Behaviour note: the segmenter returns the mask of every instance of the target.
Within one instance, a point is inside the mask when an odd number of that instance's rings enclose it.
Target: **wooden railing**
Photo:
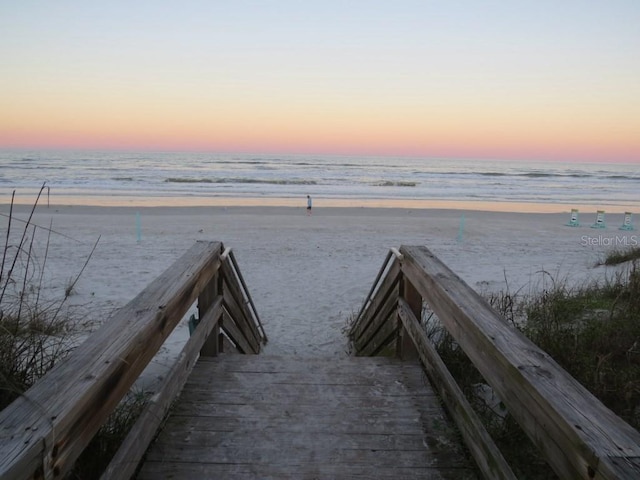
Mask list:
[[[0,479],[42,478],[47,479],[63,478],[83,450],[193,304],[197,301],[199,324],[178,356],[171,370],[147,405],[102,478],[130,478],[170,405],[182,388],[199,355],[208,356],[216,355],[225,345],[243,353],[259,353],[261,344],[266,343],[266,336],[232,252],[224,249],[221,242],[197,242],[194,246],[128,304],[107,321],[67,358],[55,367],[30,389],[0,413]]]
[[[554,360],[498,315],[489,304],[424,247],[404,246],[389,253],[355,323],[349,333],[357,355],[397,354],[402,357],[419,357],[460,431],[482,474],[488,479],[515,479],[514,475],[441,359],[421,323],[423,303],[436,315],[506,406],[510,413],[539,449],[557,474],[564,479],[640,479],[640,434],[612,412],[557,364]]]

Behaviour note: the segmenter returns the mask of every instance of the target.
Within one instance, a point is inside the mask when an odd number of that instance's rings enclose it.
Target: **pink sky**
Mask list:
[[[403,2],[393,7],[383,2],[345,4],[330,1],[313,6],[284,1],[267,6],[238,4],[212,7],[208,2],[188,1],[180,8],[150,8],[117,1],[99,7],[76,1],[40,6],[17,4],[7,9],[0,60],[4,70],[0,100],[0,148],[70,148],[351,154],[539,160],[640,162],[640,29],[640,4],[614,0],[605,5],[563,4],[544,0],[528,6],[488,6],[479,11],[475,2],[454,6]]]

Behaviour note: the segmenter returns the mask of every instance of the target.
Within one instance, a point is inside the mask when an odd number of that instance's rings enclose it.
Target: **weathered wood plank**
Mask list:
[[[452,448],[451,431],[438,399],[424,382],[420,366],[383,358],[309,359],[302,357],[236,356],[228,359],[220,355],[217,362],[210,360],[198,363],[162,433],[149,451],[139,479],[154,478],[160,470],[171,473],[176,480],[199,474],[219,478],[385,478],[376,471],[395,472],[395,478],[476,478],[461,451]],[[347,379],[352,372],[356,378]]]
[[[237,303],[235,299],[228,289],[225,289],[224,295],[225,307],[228,313],[228,318],[234,325],[237,332],[241,334],[244,340],[250,347],[251,353],[259,353],[260,349],[260,343],[259,339],[256,339],[248,325],[241,307]],[[224,321],[223,326],[228,322]]]
[[[417,289],[508,408],[510,412],[539,448],[561,478],[636,478],[640,476],[640,469],[627,460],[640,457],[640,434],[614,414],[558,365],[555,361],[516,330],[509,327],[482,298],[425,248],[403,246],[403,272]]]
[[[221,328],[224,332],[235,345],[237,350],[241,353],[246,354],[256,353],[253,348],[233,320],[234,314],[228,311],[229,308],[233,308],[233,305],[230,305],[225,301],[224,305],[225,311],[229,312],[224,317]]]
[[[379,331],[384,327],[393,329],[397,329],[397,318],[391,318],[396,311],[398,292],[398,284],[396,283],[387,293],[384,303],[378,309],[375,317],[368,323],[366,328],[362,331],[360,336],[354,343],[356,354],[360,356],[370,354],[362,352],[372,350],[365,347],[375,338]],[[387,323],[394,324],[390,328]]]
[[[225,285],[242,315],[241,317],[235,319],[236,323],[241,327],[246,337],[252,345],[257,344],[257,354],[260,350],[261,338],[256,322],[245,300],[239,280],[236,275],[235,271],[232,267],[230,258],[226,257],[222,262],[221,267],[225,280]]]
[[[222,278],[219,271],[213,277],[205,287],[198,297],[198,315],[201,319],[207,315],[207,311],[216,300],[222,294]],[[213,331],[208,333],[200,354],[202,356],[210,356],[215,357],[219,352],[219,343],[218,339],[219,331],[219,324],[217,321],[213,326]]]
[[[403,299],[399,299],[398,312],[403,324],[414,343],[431,380],[438,391],[442,400],[456,423],[468,447],[483,475],[487,480],[500,479],[516,479],[515,475],[481,422],[427,336],[411,308]]]
[[[221,353],[231,354],[235,353],[239,353],[236,348],[236,347],[231,341],[227,335],[221,331],[220,336],[220,349]],[[224,314],[221,320],[220,327],[224,321]],[[226,320],[229,321],[231,320]]]
[[[314,371],[311,375],[308,371],[269,371],[261,369],[257,371],[235,371],[215,370],[215,374],[197,368],[189,378],[189,383],[205,389],[212,385],[218,388],[222,385],[234,382],[244,382],[248,388],[252,382],[261,382],[263,376],[268,373],[269,381],[275,384],[320,385],[345,386],[386,387],[386,393],[399,392],[407,392],[407,387],[400,383],[393,383],[402,373],[404,369],[391,369],[387,372],[372,372],[370,368],[364,371],[353,369],[342,371],[337,369]]]
[[[281,480],[284,478],[295,479],[333,480],[473,480],[477,478],[472,470],[463,468],[447,467],[394,467],[374,465],[351,465],[347,470],[342,464],[308,465],[282,465],[276,466],[247,464],[181,463],[149,462],[144,473],[138,480],[165,478],[176,479],[214,478],[219,479],[250,480]]]
[[[318,434],[299,434],[275,432],[278,435],[266,435],[262,432],[251,432],[251,434],[245,433],[240,442],[234,445],[204,445],[200,443],[190,443],[179,445],[167,443],[164,434],[158,448],[151,450],[145,463],[154,461],[175,462],[247,463],[272,465],[341,464],[346,467],[356,464],[372,466],[383,466],[396,465],[400,467],[414,467],[435,466],[439,463],[426,448],[418,449],[373,448],[381,445],[363,443],[360,447],[351,443],[342,448],[342,444],[349,439],[355,442],[359,438],[369,437],[364,435],[345,436],[339,439],[336,435],[322,436]]]
[[[248,436],[245,429],[227,431],[205,430],[189,428],[172,428],[163,432],[162,450],[159,449],[149,455],[149,460],[171,459],[167,452],[180,452],[185,449],[198,448],[212,451],[208,459],[213,460],[216,454],[223,456],[222,451],[256,451],[255,444],[261,444],[269,450],[275,448],[288,452],[299,448],[303,458],[309,454],[317,458],[323,454],[332,454],[336,449],[343,450],[390,451],[419,452],[415,457],[428,462],[434,462],[424,446],[421,428],[414,429],[413,433],[395,434],[364,432],[355,434],[350,432],[342,433],[338,432],[302,431],[286,427],[278,430],[262,429]],[[292,460],[290,452],[287,460]],[[411,460],[416,465],[416,459]]]
[[[399,284],[400,298],[404,299],[407,305],[416,318],[421,319],[423,304],[422,297],[412,284],[403,276]],[[396,356],[401,359],[415,360],[420,358],[415,345],[405,326],[403,324],[402,319],[398,316],[399,327],[399,331],[396,352]]]
[[[365,298],[365,301],[361,307],[356,317],[356,322],[352,324],[349,330],[348,335],[352,339],[355,335],[355,331],[362,316],[365,311],[368,308],[371,301],[373,299],[374,293],[379,286],[378,284],[380,280],[390,266],[389,261],[392,255],[392,251],[388,251],[386,256],[367,295]]]
[[[317,406],[302,405],[298,408],[285,408],[287,412],[283,412],[275,405],[262,405],[259,411],[256,406],[232,404],[189,404],[178,407],[171,413],[175,420],[168,435],[187,435],[192,432],[228,432],[242,429],[254,431],[264,430],[284,432],[362,435],[406,435],[411,432],[421,433],[422,424],[428,419],[414,409],[407,409],[389,414],[389,408],[375,408],[374,413],[362,412],[361,408],[342,409],[338,412],[322,413]],[[188,417],[198,416],[198,422],[195,426],[188,423]],[[441,413],[441,409],[433,407],[428,413],[435,415]],[[185,417],[185,421],[181,423],[179,417]]]
[[[372,406],[379,405],[396,406],[400,408],[411,405],[415,397],[402,393],[394,393],[386,395],[380,388],[374,396],[367,387],[355,385],[338,387],[334,386],[326,386],[318,384],[299,385],[291,384],[277,384],[277,390],[270,390],[256,396],[258,389],[254,390],[239,386],[233,387],[226,385],[220,387],[220,396],[225,395],[229,402],[242,403],[251,403],[257,405],[267,405],[294,401],[304,405],[321,405],[325,402],[331,401],[340,405],[362,403],[362,407],[366,408],[365,402],[370,402]],[[184,396],[184,402],[206,402],[211,395],[210,391],[206,389],[197,389],[189,384],[189,394]],[[268,388],[270,382],[266,379],[256,384],[264,389]],[[433,398],[425,393],[424,398]]]
[[[239,280],[243,290],[247,298],[253,314],[252,317],[260,332],[260,337],[263,344],[265,344],[268,342],[268,338],[261,321],[257,310],[254,303],[250,292],[244,279],[233,251],[229,251],[229,257]]]
[[[96,332],[22,396],[0,413],[0,477],[4,479],[25,478],[37,471],[43,478],[61,478],[69,469],[105,419],[128,390],[208,282],[218,269],[221,242],[198,242],[131,302],[120,310]]]
[[[359,341],[364,332],[369,328],[370,322],[374,320],[379,310],[387,300],[388,296],[397,285],[399,281],[401,271],[399,262],[395,258],[385,277],[376,292],[374,297],[369,305],[361,315],[352,331],[351,339],[355,342]]]
[[[396,341],[398,336],[398,323],[395,308],[398,300],[391,297],[389,304],[391,311],[385,312],[386,316],[380,316],[381,324],[374,335],[368,339],[367,343],[358,348],[356,354],[359,356],[370,356],[377,355],[383,348]],[[395,342],[393,346],[395,348]]]
[[[337,374],[342,371],[350,372],[367,371],[371,374],[382,375],[388,374],[393,369],[415,371],[415,365],[393,358],[373,357],[369,358],[355,357],[342,357],[338,356],[324,357],[301,355],[289,355],[285,356],[262,354],[258,363],[253,357],[240,355],[231,357],[225,357],[224,362],[209,358],[201,358],[198,363],[203,369],[206,363],[207,369],[211,369],[221,373],[226,372],[305,372],[310,370],[308,369],[332,372]],[[192,375],[197,375],[201,369],[197,369]],[[391,372],[391,376],[396,374]]]
[[[155,435],[158,428],[165,417],[173,401],[182,389],[197,360],[198,353],[202,348],[210,334],[214,331],[222,312],[222,298],[220,294],[217,299],[209,306],[194,332],[183,348],[175,364],[156,393],[149,401],[106,469],[101,476],[101,480],[116,480],[132,477],[141,459]]]

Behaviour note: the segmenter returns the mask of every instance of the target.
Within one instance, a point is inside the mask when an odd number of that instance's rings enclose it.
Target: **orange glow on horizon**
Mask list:
[[[218,97],[203,99],[187,96],[164,96],[157,102],[149,92],[134,91],[134,102],[113,92],[99,95],[93,90],[86,92],[67,92],[66,96],[44,95],[36,100],[22,96],[10,101],[0,120],[0,148],[49,148],[159,150],[386,155],[438,157],[640,162],[640,130],[630,113],[609,110],[597,117],[590,115],[586,107],[574,106],[557,113],[549,107],[511,105],[507,103],[493,106],[487,101],[465,99],[466,103],[439,104],[435,101],[413,103],[388,100],[373,103],[364,98],[355,98],[347,105],[332,97],[325,102],[311,100],[293,92],[288,99],[251,95],[242,102]],[[79,94],[94,95],[81,103]]]
[[[91,2],[16,2],[3,10],[2,89],[0,93],[0,148],[46,148],[339,154],[640,163],[640,63],[636,60],[640,41],[640,2],[587,2],[578,9],[570,3],[554,2],[552,14],[545,2],[526,2],[516,8],[500,1],[478,9],[477,2],[413,2],[401,9],[384,1],[374,8],[363,8],[355,2],[327,2],[287,2],[286,15],[279,8],[243,2],[189,2],[161,7],[147,2],[107,2],[97,7]]]

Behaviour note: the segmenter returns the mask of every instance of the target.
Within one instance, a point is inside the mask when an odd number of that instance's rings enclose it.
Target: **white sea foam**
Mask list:
[[[89,197],[93,195],[174,197],[178,196],[277,197],[284,198],[311,195],[316,197],[354,199],[465,201],[540,203],[593,205],[598,207],[615,206],[637,210],[640,206],[640,166],[632,164],[536,163],[472,160],[295,155],[230,155],[196,153],[53,152],[0,151],[0,193],[7,195],[14,189],[24,192],[36,191],[44,181],[57,194]]]

